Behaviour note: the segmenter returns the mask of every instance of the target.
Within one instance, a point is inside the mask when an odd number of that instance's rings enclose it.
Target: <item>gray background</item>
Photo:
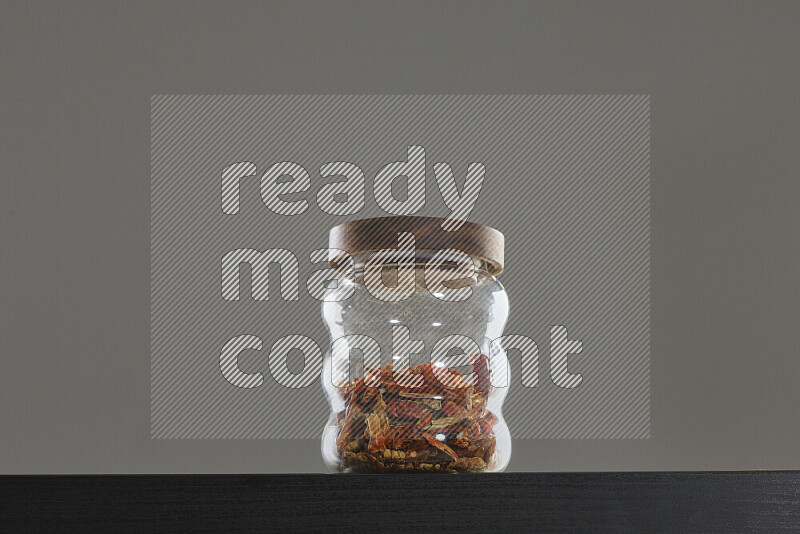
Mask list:
[[[374,199],[373,177],[389,162],[408,159],[407,144],[425,147],[425,203],[417,215],[448,216],[433,170],[435,162],[448,162],[462,188],[468,164],[477,161],[486,167],[483,187],[468,220],[497,228],[505,234],[505,271],[499,276],[509,295],[511,311],[504,333],[528,336],[540,346],[540,386],[522,388],[521,358],[516,352],[509,355],[513,378],[502,410],[514,438],[645,438],[649,436],[650,262],[649,98],[645,95],[487,96],[451,95],[417,96],[166,96],[153,97],[151,117],[151,407],[153,438],[319,438],[329,413],[319,382],[301,390],[282,387],[269,372],[270,348],[280,337],[296,333],[312,338],[324,352],[330,339],[320,315],[320,302],[308,295],[305,284],[312,269],[310,251],[328,247],[328,229],[347,220],[388,215]],[[224,301],[220,291],[221,259],[228,251],[244,248],[289,250],[298,258],[301,291],[295,302],[279,298],[277,272],[269,276],[269,301],[255,301],[250,295],[251,279],[259,286],[259,274],[242,268],[240,301]],[[365,175],[366,205],[356,214],[338,217],[321,210],[316,199],[322,184],[332,180],[319,175],[320,164],[342,159],[357,164]],[[274,214],[262,201],[258,182],[272,164],[289,159],[309,172],[310,190],[304,194],[308,209],[293,216]],[[434,307],[425,298],[413,321],[428,328],[409,332],[414,339],[426,338],[427,351],[445,334],[478,332],[460,321],[477,322],[464,302]],[[264,373],[264,383],[257,389],[238,388],[227,381],[219,369],[222,344],[241,334],[257,335],[265,345],[261,351],[246,351],[237,358],[241,370]],[[583,374],[583,383],[576,389],[559,388],[550,378],[550,325],[565,325],[571,339],[581,339],[584,351],[569,358],[569,372]],[[257,167],[256,176],[239,179],[240,212],[232,216],[221,209],[220,176],[225,166],[251,160]],[[350,323],[350,331],[389,343],[388,316],[361,330]],[[390,314],[391,305],[382,305],[379,314]],[[447,323],[439,328],[430,327],[431,320]],[[303,370],[300,354],[292,360]]]
[[[0,122],[4,188],[0,197],[1,345],[4,367],[0,379],[0,470],[5,473],[180,472],[312,472],[321,470],[317,440],[151,440],[149,429],[149,107],[151,94],[200,93],[410,93],[651,94],[652,272],[651,435],[649,440],[531,440],[515,442],[511,470],[612,470],[800,468],[798,324],[798,178],[800,3],[547,3],[499,5],[495,3],[300,3],[263,5],[190,3],[146,4],[5,2],[0,7]]]

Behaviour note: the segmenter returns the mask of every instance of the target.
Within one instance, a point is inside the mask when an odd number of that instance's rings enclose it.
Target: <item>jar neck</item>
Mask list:
[[[413,267],[416,286],[426,287],[426,275],[429,279],[436,278],[441,279],[441,275],[457,270],[463,274],[458,279],[447,283],[453,288],[476,285],[480,280],[485,278],[494,279],[489,270],[489,263],[485,260],[469,256],[472,263],[471,273],[465,272],[463,262],[439,260],[432,262],[438,251],[416,250],[413,262],[392,263],[388,262],[382,264],[381,277],[387,286],[393,286],[398,283],[398,278],[401,268]],[[365,282],[365,276],[367,263],[372,253],[352,255],[354,268],[343,274],[362,286]]]

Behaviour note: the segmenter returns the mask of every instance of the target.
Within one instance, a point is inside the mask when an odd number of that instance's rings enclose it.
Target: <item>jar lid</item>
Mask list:
[[[504,237],[502,233],[490,227],[470,222],[464,222],[458,230],[447,231],[442,227],[443,223],[453,223],[449,219],[433,217],[402,216],[363,219],[346,222],[331,228],[329,236],[329,248],[342,250],[353,256],[359,254],[398,247],[398,233],[403,232],[411,232],[414,236],[416,250],[432,250],[455,249],[463,252],[471,257],[483,260],[487,263],[489,274],[496,275],[503,271],[504,257]],[[332,251],[328,262],[335,268],[342,255]]]

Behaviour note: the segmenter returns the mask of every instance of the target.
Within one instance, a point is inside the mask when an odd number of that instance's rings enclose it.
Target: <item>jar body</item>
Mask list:
[[[418,282],[412,295],[400,301],[387,301],[377,297],[356,277],[340,280],[338,290],[350,294],[349,299],[323,301],[322,314],[331,335],[331,348],[326,355],[323,370],[323,387],[331,407],[331,413],[322,436],[322,454],[328,469],[337,472],[495,472],[505,469],[511,454],[510,434],[502,416],[502,406],[509,384],[508,361],[498,342],[508,315],[508,298],[502,285],[485,271],[478,271],[469,284],[470,297],[457,301],[444,300]],[[380,348],[380,360],[367,358],[367,349]]]

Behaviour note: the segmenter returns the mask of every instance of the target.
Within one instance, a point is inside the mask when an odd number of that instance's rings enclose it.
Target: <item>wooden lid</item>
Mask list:
[[[408,216],[397,216],[365,219],[346,222],[330,229],[329,248],[345,250],[351,256],[373,251],[398,248],[398,233],[403,232],[411,232],[414,236],[416,250],[433,250],[454,249],[462,251],[471,257],[487,261],[489,274],[496,275],[503,271],[504,257],[504,237],[502,233],[490,227],[465,221],[457,231],[447,231],[442,228],[442,224],[449,220],[444,218]],[[340,258],[333,251],[329,259],[331,265],[335,267]]]

